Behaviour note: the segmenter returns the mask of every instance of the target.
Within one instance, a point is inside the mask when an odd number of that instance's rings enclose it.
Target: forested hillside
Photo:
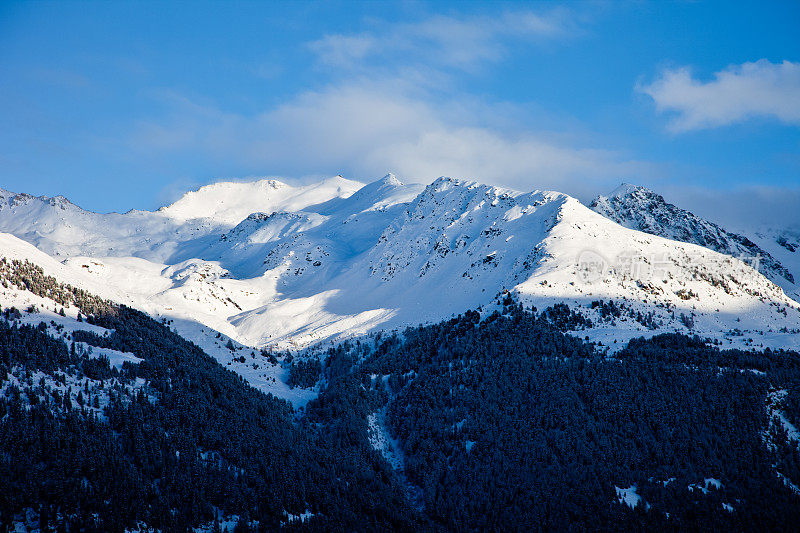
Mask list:
[[[501,311],[470,311],[439,324],[409,328],[399,334],[369,336],[293,360],[288,380],[295,387],[321,386],[321,395],[298,413],[287,402],[259,392],[164,324],[128,307],[116,305],[57,282],[30,263],[2,262],[2,284],[43,297],[80,318],[71,333],[55,322],[31,324],[37,309],[4,308],[0,322],[0,527],[6,530],[21,523],[52,530],[122,531],[155,528],[162,531],[216,530],[217,522],[227,520],[239,530],[303,529],[308,530],[571,530],[668,529],[792,530],[800,521],[800,458],[797,425],[800,420],[800,353],[721,350],[699,338],[670,334],[634,340],[611,358],[606,349],[562,332],[591,326],[584,317],[562,304],[542,310],[525,309],[506,294]],[[290,364],[289,355],[270,354],[274,363]]]
[[[330,351],[325,362],[326,391],[309,406],[309,418],[336,426],[344,415],[370,421],[385,408],[387,438],[397,440],[408,486],[420,492],[421,507],[432,522],[448,529],[580,530],[649,528],[672,529],[790,530],[800,524],[800,496],[788,480],[800,481],[798,438],[788,439],[786,426],[774,417],[778,412],[788,421],[800,422],[797,404],[800,375],[799,353],[721,351],[698,339],[674,334],[635,340],[613,359],[605,357],[591,346],[553,329],[552,310],[538,315],[513,305],[482,320],[475,311],[438,325],[408,329],[403,336],[377,340],[373,346],[356,345]],[[789,388],[777,412],[766,409],[769,393]],[[345,372],[354,357],[364,361]]]
[[[26,310],[6,309],[0,324],[0,529],[6,530],[29,514],[45,528],[59,526],[59,530],[114,531],[150,527],[165,531],[188,531],[193,525],[213,527],[216,517],[238,515],[238,529],[272,530],[281,526],[328,530],[418,528],[417,515],[405,502],[402,490],[383,461],[366,443],[344,441],[298,419],[288,403],[259,392],[166,326],[135,310],[94,300],[85,330],[74,331],[71,343],[52,336],[48,323],[36,327],[19,323]],[[40,294],[60,294],[59,290],[73,291],[30,265],[15,263],[16,277],[6,269],[4,280]],[[114,368],[105,357],[91,357],[91,346],[133,353],[143,361]],[[103,335],[87,330],[100,326],[110,332]],[[72,303],[83,305],[83,297]]]

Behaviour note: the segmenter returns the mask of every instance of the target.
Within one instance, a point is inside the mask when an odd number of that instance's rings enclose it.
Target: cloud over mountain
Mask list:
[[[252,115],[227,112],[212,105],[202,105],[181,96],[169,95],[165,97],[171,110],[165,118],[157,118],[141,123],[132,140],[142,151],[149,153],[201,150],[209,158],[244,161],[278,174],[321,175],[333,169],[354,176],[379,175],[389,168],[413,181],[426,181],[444,174],[469,177],[520,188],[529,187],[533,178],[538,187],[563,188],[565,181],[576,185],[580,182],[601,180],[613,183],[623,176],[645,172],[648,165],[628,159],[619,153],[596,146],[585,146],[539,132],[527,130],[518,132],[495,127],[495,123],[514,112],[508,108],[494,108],[487,103],[458,101],[444,102],[390,83],[354,81],[304,93],[263,112]]]

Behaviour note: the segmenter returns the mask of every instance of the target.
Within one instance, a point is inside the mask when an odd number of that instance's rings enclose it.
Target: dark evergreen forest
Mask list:
[[[652,528],[660,530],[796,530],[800,525],[800,496],[787,487],[776,471],[792,480],[800,480],[798,442],[789,440],[779,421],[770,419],[765,400],[771,391],[789,390],[781,409],[790,421],[800,422],[795,402],[800,376],[800,353],[778,351],[752,352],[719,349],[700,339],[670,333],[633,341],[612,359],[590,344],[560,333],[552,322],[569,320],[564,308],[537,313],[512,305],[483,319],[474,311],[440,324],[407,329],[402,335],[378,340],[373,346],[347,345],[329,351],[323,368],[328,387],[308,409],[309,419],[336,427],[345,416],[362,418],[386,405],[388,429],[402,445],[407,483],[421,492],[421,506],[433,525],[452,530],[622,530]],[[634,510],[619,503],[615,487],[626,488],[634,486],[642,501]],[[720,481],[720,488],[694,489],[708,477]]]

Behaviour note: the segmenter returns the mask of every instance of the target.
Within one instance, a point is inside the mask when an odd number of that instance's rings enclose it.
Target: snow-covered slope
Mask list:
[[[174,220],[183,221],[200,218],[209,218],[227,224],[236,224],[252,213],[262,211],[299,211],[313,205],[327,201],[333,198],[346,198],[363,187],[363,183],[346,179],[340,175],[317,183],[300,187],[293,187],[277,180],[269,179],[247,182],[224,182],[208,185],[188,193],[171,205],[162,208],[158,211]]]
[[[739,233],[748,235],[750,239],[784,266],[793,275],[797,289],[785,288],[796,300],[800,299],[800,227],[776,227],[762,227],[755,230],[744,230]]]
[[[6,274],[13,269],[10,263],[14,260],[32,263],[42,269],[44,275],[53,277],[57,281],[83,290],[90,294],[119,303],[125,303],[140,307],[159,318],[171,317],[169,301],[169,280],[152,272],[152,264],[142,259],[131,258],[119,260],[131,262],[127,271],[131,278],[126,283],[110,283],[99,270],[101,264],[88,259],[86,267],[72,268],[78,263],[63,264],[10,234],[0,233],[0,281],[0,310],[16,309],[18,313],[17,323],[35,325],[44,322],[50,336],[71,342],[73,333],[79,329],[103,335],[111,332],[78,318],[81,310],[74,305],[66,305],[29,288],[10,283]],[[279,364],[273,364],[249,347],[233,342],[229,338],[195,320],[170,318],[171,326],[186,338],[190,339],[225,366],[241,375],[255,388],[288,400],[297,408],[302,407],[317,394],[308,389],[292,389],[287,385],[288,366]],[[91,352],[94,357],[107,356],[112,365],[119,367],[126,361],[135,362],[140,360],[132,354],[79,343],[77,348]],[[170,274],[189,282],[187,272],[196,273],[191,264],[181,268],[172,268]],[[153,288],[164,288],[167,295],[152,301],[148,300]],[[129,288],[140,287],[139,291],[121,292],[113,288],[121,285]],[[75,394],[83,387],[85,379],[75,387]],[[121,268],[116,268],[115,275],[126,271]],[[107,399],[100,402],[102,407],[107,404]]]
[[[481,305],[485,309],[505,289],[539,308],[565,301],[595,321],[597,328],[585,333],[606,343],[656,331],[689,329],[724,340],[729,345],[791,346],[800,344],[800,308],[776,285],[740,261],[698,245],[676,241],[623,227],[561,193],[542,191],[525,193],[444,177],[427,186],[406,185],[389,175],[360,188],[339,177],[316,186],[294,188],[270,181],[204,188],[155,213],[138,212],[142,224],[134,232],[131,225],[117,242],[110,229],[91,227],[125,215],[99,215],[48,199],[12,196],[7,210],[0,210],[0,227],[51,252],[68,256],[59,267],[102,286],[122,300],[155,315],[173,319],[178,332],[191,336],[214,330],[248,346],[300,347],[375,330],[439,320]],[[62,233],[42,231],[56,215],[86,233],[68,245],[59,242]],[[596,303],[599,299],[626,302],[627,316],[602,317]],[[248,203],[255,190],[264,192],[259,201]],[[105,239],[105,251],[95,252],[95,243]],[[226,202],[224,207],[213,203],[218,194]],[[45,220],[35,220],[35,209],[46,215]],[[207,218],[189,219],[193,210]]]
[[[730,231],[665,201],[663,197],[643,187],[623,184],[607,196],[599,196],[589,205],[594,211],[626,227],[675,240],[697,244],[730,256],[748,259],[764,275],[784,288],[785,292],[796,299],[800,299],[799,271],[791,270],[772,254],[744,235]]]
[[[63,197],[39,197],[0,190],[0,231],[14,234],[53,256],[136,256],[158,261],[173,262],[176,255],[186,255],[185,249],[203,245],[210,235],[212,241],[253,212],[282,210],[295,211],[338,198],[345,198],[364,186],[360,183],[337,176],[319,183],[302,187],[294,187],[276,180],[263,180],[250,183],[221,182],[186,193],[180,200],[155,212],[133,210],[124,214],[112,213],[103,214],[86,211],[73,204]]]
[[[404,324],[436,319],[486,303],[494,295],[506,288],[539,308],[563,301],[589,308],[595,299],[625,299],[644,312],[655,312],[664,328],[686,331],[679,314],[696,315],[695,330],[717,335],[735,328],[762,331],[800,324],[798,305],[784,295],[781,289],[741,262],[694,245],[680,243],[630,230],[601,217],[567,195],[551,192],[520,193],[474,183],[444,178],[432,183],[382,234],[378,243],[331,285],[356,288],[328,298],[326,308],[350,316],[356,311],[355,303],[361,297],[365,308],[383,310],[386,324]],[[589,275],[581,272],[588,260],[602,260],[606,268]],[[640,323],[616,324],[613,330],[645,330]],[[788,336],[779,342],[791,342]]]
[[[33,244],[41,250],[53,256],[94,255],[108,255],[158,257],[167,257],[175,247],[176,240],[187,240],[212,233],[220,225],[215,221],[208,219],[196,220],[189,223],[180,223],[162,214],[143,211],[133,211],[123,214],[114,213],[104,214],[85,211],[62,197],[37,197],[0,190],[0,231],[13,234]]]
[[[128,303],[132,300],[125,294],[118,291],[108,284],[90,274],[75,270],[41,251],[31,244],[13,235],[5,233],[0,233],[0,258],[8,260],[28,261],[40,267],[46,275],[54,277],[58,280],[89,292],[100,297],[122,303]],[[0,301],[0,305],[6,306],[7,302]]]

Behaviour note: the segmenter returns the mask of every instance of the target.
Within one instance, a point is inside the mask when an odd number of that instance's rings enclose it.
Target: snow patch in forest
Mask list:
[[[686,488],[691,492],[698,490],[704,493],[704,494],[708,494],[710,486],[718,490],[723,486],[720,480],[713,478],[705,478],[702,484],[698,483],[691,484]]]
[[[289,401],[295,410],[303,410],[310,401],[319,395],[318,387],[307,389],[297,387],[291,388],[288,384],[289,365],[281,361],[273,365],[268,358],[263,356],[261,350],[237,342],[231,338],[213,329],[193,321],[173,319],[170,324],[174,331],[186,339],[190,339],[206,353],[215,359],[224,367],[237,373],[256,389],[282,399]],[[228,346],[233,346],[233,351]],[[277,356],[283,357],[278,352]]]
[[[783,474],[777,471],[776,472],[778,477],[784,484],[788,488],[794,492],[795,494],[800,495],[800,487],[794,483],[787,477]]]
[[[642,501],[643,501],[641,496],[637,494],[637,486],[634,484],[629,487],[624,489],[616,486],[614,487],[620,504],[624,504],[633,509]],[[650,505],[644,502],[644,505],[649,509]]]
[[[289,524],[294,522],[298,522],[303,523],[309,520],[316,514],[310,511],[311,510],[307,510],[302,513],[298,515],[295,515],[284,511],[286,518],[285,524]]]
[[[400,471],[404,470],[404,457],[399,440],[392,437],[386,425],[386,408],[370,414],[367,418],[369,442],[374,449],[380,452],[386,461],[396,470]]]
[[[800,443],[800,430],[792,423],[788,419],[782,411],[781,412],[780,406],[788,393],[787,389],[782,389],[772,392],[768,397],[768,411],[770,416],[770,420],[776,418],[780,421],[781,425],[786,432],[788,439]]]

